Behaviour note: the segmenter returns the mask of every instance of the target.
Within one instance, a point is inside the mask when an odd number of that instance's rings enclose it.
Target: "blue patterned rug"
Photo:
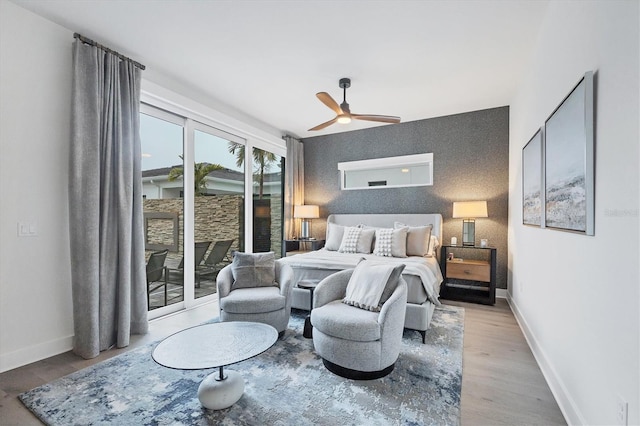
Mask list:
[[[432,324],[427,333],[427,343],[423,345],[418,332],[405,330],[402,349],[394,371],[384,378],[370,381],[353,381],[336,376],[325,369],[320,358],[314,353],[312,340],[302,337],[304,311],[294,311],[284,337],[263,354],[230,367],[243,375],[246,383],[244,396],[232,407],[219,411],[211,411],[201,407],[197,398],[197,390],[202,378],[216,370],[187,371],[168,369],[158,365],[151,359],[152,345],[142,347],[102,362],[19,395],[24,405],[46,424],[61,425],[333,425],[454,425],[460,424],[460,398],[461,388],[464,309],[443,305],[435,310]]]

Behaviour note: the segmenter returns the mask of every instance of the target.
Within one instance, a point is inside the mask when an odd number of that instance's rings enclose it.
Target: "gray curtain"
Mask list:
[[[286,239],[291,239],[300,235],[300,225],[293,217],[293,211],[294,205],[299,205],[304,204],[304,145],[298,140],[290,136],[286,135],[282,137],[286,143],[287,151],[285,173],[285,195],[284,202],[285,236]]]
[[[128,345],[130,334],[144,334],[148,330],[143,228],[140,137],[139,132],[139,114],[141,70],[129,61],[122,60],[113,54],[75,39],[73,62],[72,133],[70,152],[69,198],[69,218],[74,326],[74,352],[85,358],[95,357],[101,351],[114,346],[123,347]]]

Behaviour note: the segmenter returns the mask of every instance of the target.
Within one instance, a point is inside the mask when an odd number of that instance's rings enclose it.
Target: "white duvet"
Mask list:
[[[354,268],[362,258],[381,263],[388,264],[398,264],[402,263],[406,265],[402,275],[414,275],[419,277],[422,283],[429,300],[436,305],[440,305],[438,298],[441,283],[443,279],[436,257],[423,257],[413,256],[405,258],[385,257],[369,254],[357,253],[353,254],[321,249],[321,250],[300,254],[294,256],[282,258],[281,261],[295,268],[340,270]]]

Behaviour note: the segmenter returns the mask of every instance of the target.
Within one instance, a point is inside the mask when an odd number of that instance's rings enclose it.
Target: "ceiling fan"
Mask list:
[[[400,123],[400,117],[382,115],[360,114],[355,114],[350,112],[349,104],[346,101],[346,89],[350,87],[352,81],[348,78],[343,78],[339,80],[339,86],[343,91],[343,102],[339,105],[327,92],[320,92],[316,94],[317,98],[323,103],[336,113],[336,117],[326,122],[309,129],[309,131],[317,131],[337,122],[343,124],[350,123],[352,119],[390,123]]]

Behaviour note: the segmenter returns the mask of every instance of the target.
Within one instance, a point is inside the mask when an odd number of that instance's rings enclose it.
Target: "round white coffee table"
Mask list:
[[[222,367],[245,360],[260,354],[268,349],[277,341],[278,333],[275,328],[267,324],[251,322],[224,322],[201,325],[183,330],[168,337],[159,343],[152,353],[153,360],[164,367],[187,370],[218,368],[218,372],[210,374],[201,383],[198,390],[198,397],[202,405],[206,408],[218,410],[230,407],[242,397],[244,390],[244,380],[239,373],[229,370],[225,371]]]

